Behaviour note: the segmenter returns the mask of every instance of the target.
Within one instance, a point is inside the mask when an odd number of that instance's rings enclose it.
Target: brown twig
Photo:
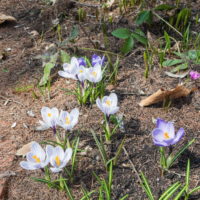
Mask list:
[[[135,167],[129,156],[129,155],[126,149],[125,148],[124,146],[123,148],[124,152],[126,155],[130,163],[132,168],[136,175],[141,184],[143,183],[143,182],[140,177],[140,176]]]

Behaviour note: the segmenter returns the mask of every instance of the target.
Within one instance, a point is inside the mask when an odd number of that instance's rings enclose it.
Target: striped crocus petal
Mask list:
[[[47,157],[45,152],[41,146],[36,142],[32,142],[31,147],[31,151],[26,154],[27,161],[24,161],[20,162],[20,166],[25,169],[28,170],[33,170],[43,168],[48,165],[49,161],[48,157]]]
[[[53,173],[56,173],[62,171],[62,170],[67,164],[71,158],[72,154],[72,150],[71,148],[67,148],[64,153],[64,150],[59,146],[55,146],[57,147],[50,147],[49,150],[50,164],[51,162],[52,167],[50,168]]]

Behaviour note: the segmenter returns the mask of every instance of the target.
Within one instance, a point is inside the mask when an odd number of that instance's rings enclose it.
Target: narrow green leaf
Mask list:
[[[169,199],[173,194],[174,196],[174,194],[181,186],[181,184],[179,184],[175,186],[166,194],[167,195],[163,198],[158,200],[169,200]]]
[[[186,172],[186,176],[185,180],[186,184],[186,191],[188,194],[189,189],[190,175],[190,159],[188,159]]]
[[[62,63],[69,63],[70,61],[70,55],[66,52],[62,50],[60,52],[60,58]]]
[[[44,73],[42,79],[40,81],[39,86],[43,86],[47,84],[48,81],[50,76],[51,70],[55,65],[57,60],[58,54],[57,52],[56,54],[52,55],[50,59],[50,62],[46,63],[44,66]]]
[[[119,199],[121,200],[126,200],[124,199],[128,198],[128,194],[123,197]]]
[[[72,175],[73,175],[74,167],[75,169],[76,156],[78,148],[79,142],[79,136],[76,141],[75,146],[73,151],[72,160],[71,174]]]
[[[131,33],[131,31],[129,29],[125,28],[119,28],[115,30],[111,33],[111,34],[116,37],[122,39],[126,39],[130,37]]]
[[[190,196],[193,192],[194,193],[199,190],[200,190],[200,186],[199,186],[195,188],[190,191],[189,194]]]
[[[143,10],[145,11],[141,11],[138,15],[136,19],[136,24],[139,25],[140,25],[145,22],[147,23],[151,23],[152,21],[152,12],[149,10]]]
[[[91,130],[93,137],[98,148],[100,152],[102,159],[106,168],[107,164],[107,160],[108,160],[107,156],[104,146],[105,145],[101,142],[100,142],[96,136],[96,135],[93,130]]]
[[[70,200],[74,200],[74,198],[70,189],[68,186],[65,181],[63,182],[65,189],[66,193]]]
[[[112,164],[116,165],[119,157],[123,148],[125,140],[125,138],[124,138],[118,148],[116,154],[114,158],[114,162],[113,160],[114,163]]]
[[[182,64],[177,66],[173,69],[170,71],[173,73],[181,71],[179,70],[184,70],[188,69],[188,63],[184,63]]]
[[[181,184],[178,182],[175,183],[168,188],[160,197],[159,200],[163,200],[169,193],[171,193],[172,190],[173,192],[176,187],[177,189],[177,185],[179,188]]]
[[[170,59],[165,61],[162,63],[163,64],[161,65],[166,67],[171,66],[182,63],[183,62],[185,62],[181,59]]]
[[[185,191],[186,190],[186,186],[185,185],[182,189],[173,200],[179,200],[182,195]]]
[[[195,138],[193,139],[184,146],[177,152],[172,160],[172,161],[169,167],[173,164],[180,155],[191,145],[192,145],[195,140]]]
[[[154,200],[154,198],[149,185],[147,180],[143,173],[141,173],[141,176],[140,174],[142,181],[143,181],[142,186],[150,200]]]
[[[121,47],[121,52],[125,54],[129,53],[132,49],[134,45],[134,41],[132,37],[128,37],[130,38],[126,39],[124,43],[122,49]]]
[[[170,10],[175,8],[175,6],[170,5],[166,4],[162,4],[158,6],[154,9],[160,11],[166,10]]]
[[[169,49],[171,46],[171,42],[170,37],[166,31],[164,31],[164,37],[166,42],[165,49]]]

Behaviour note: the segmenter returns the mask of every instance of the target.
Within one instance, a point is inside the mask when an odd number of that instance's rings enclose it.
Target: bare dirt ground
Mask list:
[[[33,200],[66,199],[65,193],[50,189],[45,185],[32,181],[29,177],[42,177],[42,171],[26,171],[20,168],[19,163],[23,158],[15,156],[16,150],[33,140],[39,142],[54,138],[51,131],[38,132],[34,129],[41,118],[40,111],[43,106],[56,107],[60,109],[70,110],[78,106],[81,113],[78,125],[75,130],[79,130],[80,138],[80,148],[84,149],[89,146],[92,150],[85,156],[81,156],[75,178],[74,185],[71,186],[77,200],[83,195],[80,189],[82,185],[90,191],[98,186],[91,172],[95,171],[100,177],[105,175],[104,169],[99,159],[100,155],[90,132],[91,127],[99,134],[101,129],[102,114],[95,105],[91,108],[79,106],[76,100],[74,96],[64,94],[62,88],[75,88],[75,83],[70,80],[66,80],[56,75],[51,85],[50,100],[45,101],[36,86],[42,76],[43,70],[41,61],[34,58],[46,52],[45,48],[59,40],[55,30],[53,30],[51,21],[62,14],[66,17],[60,22],[63,28],[62,37],[67,38],[73,25],[78,24],[76,16],[78,5],[67,2],[53,7],[36,0],[29,1],[25,0],[0,0],[0,12],[13,16],[17,19],[17,24],[7,23],[0,25],[0,54],[4,53],[5,57],[0,62],[0,170],[0,198],[7,200]],[[162,108],[162,104],[143,108],[138,105],[140,100],[161,88],[169,89],[176,87],[180,80],[167,77],[162,70],[157,66],[147,79],[144,78],[144,68],[142,46],[121,60],[117,85],[112,86],[112,90],[108,88],[107,93],[114,91],[119,97],[120,114],[124,115],[125,132],[120,132],[115,135],[110,147],[111,153],[115,152],[117,147],[125,136],[125,147],[131,159],[138,171],[143,171],[148,178],[156,197],[168,186],[178,180],[183,181],[184,177],[176,175],[185,173],[187,158],[191,159],[191,186],[200,185],[199,177],[200,171],[200,153],[199,149],[200,143],[200,94],[198,90],[186,98],[182,98],[173,102],[170,108],[166,109]],[[174,122],[177,128],[184,127],[186,133],[183,140],[177,145],[180,146],[195,137],[197,141],[189,148],[172,168],[172,172],[161,178],[158,162],[158,148],[152,143],[151,132],[154,126],[151,119],[159,117]],[[142,189],[126,155],[122,153],[118,166],[114,168],[113,199],[117,200],[125,194],[129,194],[129,200],[145,200],[146,196]],[[63,48],[71,54],[92,56],[93,52],[81,50],[77,47],[87,47],[94,48],[90,40],[98,40],[103,43],[103,38],[100,33],[99,23],[88,15],[86,19],[82,24],[82,28],[75,43]],[[109,35],[109,51],[118,52],[121,43]],[[27,91],[20,91],[19,88],[31,86]],[[94,14],[93,6],[87,10],[89,14]],[[118,26],[132,26],[125,21]],[[34,112],[34,117],[27,115],[28,110]],[[110,32],[117,27],[117,24],[109,27]],[[62,68],[58,65],[55,69],[55,73]],[[200,199],[198,194],[191,199]],[[36,32],[40,35],[35,35],[32,31]],[[38,98],[33,97],[33,92]]]

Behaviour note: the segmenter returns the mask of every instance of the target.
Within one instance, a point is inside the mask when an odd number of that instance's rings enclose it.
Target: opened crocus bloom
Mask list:
[[[184,129],[182,128],[181,127],[175,135],[175,131],[174,126],[172,122],[167,122],[161,119],[157,119],[157,122],[156,127],[152,132],[153,140],[155,145],[162,146],[169,146],[174,144],[178,142],[183,137],[184,133]]]
[[[40,120],[39,123],[40,123],[43,130],[47,129],[51,127],[53,130],[55,134],[56,131],[56,126],[58,122],[59,114],[59,112],[57,108],[51,108],[53,109],[46,107],[42,107],[41,112],[41,116],[42,114],[43,121]]]
[[[105,60],[105,56],[102,57],[102,58],[99,56],[95,54],[92,56],[92,66],[96,66],[94,65],[98,64],[102,66],[104,64]]]
[[[93,67],[91,67],[88,69],[88,73],[87,78],[90,82],[96,83],[101,81],[102,79],[102,74],[101,65],[97,64]]]
[[[27,161],[24,161],[20,162],[20,166],[25,169],[28,170],[33,170],[43,168],[48,165],[49,161],[48,157],[47,157],[45,152],[40,145],[36,142],[32,142],[31,149],[31,151],[30,152],[26,154]]]
[[[104,114],[108,116],[112,114],[115,114],[119,109],[118,105],[117,107],[118,100],[117,95],[114,93],[112,93],[108,96],[104,96],[102,100],[99,99],[99,97],[96,101],[96,103],[98,107]]]
[[[75,109],[74,109],[69,113],[66,111],[61,111],[59,119],[59,125],[65,129],[66,130],[70,130],[78,123],[79,111],[76,107]]]
[[[80,82],[84,82],[87,78],[87,74],[88,68],[85,68],[85,67],[81,65],[76,69],[75,74],[75,75],[78,81],[79,80]]]
[[[71,61],[70,63],[64,63],[63,66],[64,71],[58,71],[58,74],[63,77],[66,78],[70,78],[76,80],[77,80],[76,73],[75,73],[79,66],[79,62],[83,62],[83,60],[79,61],[77,58],[73,57],[72,56]]]
[[[199,73],[196,71],[191,71],[190,74],[190,78],[194,80],[196,80],[200,78],[200,73]]]
[[[64,151],[60,146],[54,147],[50,145],[47,145],[47,154],[50,160],[50,162],[52,166],[51,168],[50,168],[52,172],[56,173],[61,171],[67,164],[71,158],[72,156],[72,150],[71,148],[67,148],[65,151],[64,153]]]

